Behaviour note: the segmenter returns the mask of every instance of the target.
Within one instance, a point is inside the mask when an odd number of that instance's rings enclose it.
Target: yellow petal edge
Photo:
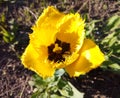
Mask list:
[[[26,68],[27,68],[35,72],[39,75],[43,77],[43,78],[53,76],[53,75],[55,71],[55,70],[48,62],[44,63],[46,62],[40,62],[41,57],[39,55],[35,50],[31,44],[29,44],[22,56],[21,58],[22,62],[22,63],[25,67]]]
[[[93,41],[89,39],[85,39],[82,47],[79,53],[79,58],[73,63],[66,67],[65,68],[65,69],[71,77],[77,77],[81,75],[83,75],[92,70],[93,69],[94,69],[100,66],[101,63],[105,60],[104,55],[99,48]]]

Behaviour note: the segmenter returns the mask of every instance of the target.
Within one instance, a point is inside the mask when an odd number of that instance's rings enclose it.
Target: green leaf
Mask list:
[[[73,92],[73,96],[69,97],[72,98],[84,98],[84,93],[83,93],[79,91],[69,82],[69,84],[71,87]]]
[[[1,31],[0,32],[3,36],[3,40],[8,43],[12,41],[14,39],[14,35],[13,35],[4,28],[5,27],[0,26]]]
[[[1,22],[5,22],[5,17],[6,19],[5,14],[6,13],[2,13],[1,16],[0,22],[1,20]]]
[[[67,85],[67,82],[62,80],[61,78],[60,81],[59,81],[57,86],[61,89]]]
[[[60,89],[58,89],[60,93],[62,96],[71,97],[73,94],[72,88],[71,87],[68,83],[67,81],[61,79],[58,84],[58,88]]]
[[[120,65],[119,65],[115,63],[110,65],[109,66],[109,67],[115,70],[120,70]]]
[[[97,21],[94,20],[89,23],[85,25],[87,26],[85,27],[86,29],[86,33],[87,37],[91,32],[92,34],[93,29],[94,31],[95,23]]]
[[[38,91],[36,92],[31,95],[31,98],[40,98],[38,96],[40,95],[40,91],[39,93]]]
[[[112,37],[109,42],[109,47],[113,46],[117,40],[117,36],[113,37]]]
[[[61,95],[66,97],[70,97],[69,94],[69,92],[65,90],[59,90],[59,91]]]
[[[57,94],[54,94],[49,97],[51,98],[66,98],[66,97],[55,95]]]
[[[10,41],[8,37],[4,36],[3,35],[3,40],[7,43],[11,42]]]
[[[116,29],[120,26],[120,16],[116,15],[115,15],[110,18],[108,20],[105,28],[107,32],[112,31]]]
[[[102,68],[106,70],[109,70],[113,72],[120,73],[120,65],[116,63],[113,61],[111,61],[110,59],[104,62],[103,63],[101,67]]]
[[[0,29],[3,31],[1,32],[0,33],[4,34],[2,35],[8,37],[10,36],[10,34],[4,27],[0,26]]]
[[[28,82],[30,86],[34,86],[35,84],[35,82],[31,80],[29,81]]]

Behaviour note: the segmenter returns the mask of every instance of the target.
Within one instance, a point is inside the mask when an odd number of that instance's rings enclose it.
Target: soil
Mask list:
[[[94,70],[93,70],[86,75],[85,76],[81,76],[81,78],[71,79],[72,85],[73,83],[75,87],[82,92],[84,92],[85,93],[84,98],[120,98],[120,75],[117,74],[110,71],[104,71],[99,68]]]
[[[31,78],[31,76],[35,73],[27,69],[25,69],[21,63],[19,56],[20,55],[22,54],[29,40],[27,34],[33,31],[29,28],[34,24],[36,17],[38,17],[40,13],[39,8],[43,9],[44,7],[42,6],[54,5],[56,5],[58,9],[64,12],[68,12],[72,9],[83,14],[88,13],[88,18],[97,19],[103,18],[106,19],[112,15],[116,14],[119,10],[120,8],[117,0],[96,0],[93,2],[90,0],[65,0],[67,2],[63,2],[64,0],[60,1],[61,0],[44,0],[47,2],[43,5],[43,0],[39,1],[42,2],[42,3],[38,4],[38,0],[35,1],[33,0],[20,2],[20,0],[12,0],[16,2],[11,2],[8,0],[4,1],[5,2],[0,1],[0,13],[4,13],[6,18],[5,22],[1,22],[0,25],[4,26],[8,31],[14,31],[10,27],[11,24],[8,22],[13,19],[14,19],[14,21],[17,25],[17,29],[18,35],[15,36],[18,37],[14,40],[20,43],[17,44],[13,42],[7,43],[3,40],[3,36],[0,32],[0,89],[0,98],[29,98],[32,93],[33,89],[29,86],[28,82]],[[86,75],[79,78],[74,78],[70,79],[71,83],[80,91],[85,93],[84,98],[120,98],[120,75],[112,72],[110,71],[105,71],[99,68],[94,70],[93,70]],[[25,8],[29,8],[29,12],[36,15],[35,17],[30,18],[30,20],[24,20],[28,18],[28,17],[21,13],[25,11],[26,11]],[[21,39],[27,41],[25,42],[21,42]],[[11,10],[6,10],[7,8],[11,8]],[[32,8],[29,6],[33,4]]]

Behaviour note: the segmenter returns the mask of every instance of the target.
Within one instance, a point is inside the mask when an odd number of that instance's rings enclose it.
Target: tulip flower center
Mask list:
[[[65,42],[59,41],[61,40],[56,39],[55,43],[50,45],[49,47],[48,45],[48,59],[51,61],[57,62],[61,62],[65,61],[65,57],[66,55],[70,55],[71,54],[70,49],[70,44]]]

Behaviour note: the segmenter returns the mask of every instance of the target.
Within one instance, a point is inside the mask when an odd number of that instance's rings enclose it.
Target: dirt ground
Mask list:
[[[35,22],[35,18],[38,17],[41,12],[40,13],[39,9],[40,6],[42,11],[43,7],[44,6],[53,5],[57,6],[59,10],[66,12],[69,12],[69,10],[74,9],[74,10],[83,14],[88,13],[89,17],[89,18],[96,19],[102,18],[106,19],[112,15],[117,14],[115,13],[119,12],[120,4],[118,4],[117,0],[92,0],[95,1],[89,0],[65,0],[67,2],[60,2],[64,0],[40,0],[40,2],[46,1],[47,3],[46,4],[40,3],[42,4],[38,4],[39,0],[33,1],[35,0],[27,0],[23,2],[20,2],[20,0],[14,0],[12,1],[17,1],[12,3],[10,2],[0,2],[0,13],[5,13],[6,19],[6,23],[5,27],[9,30],[11,31],[10,27],[9,29],[10,24],[8,21],[12,19],[17,23],[17,31],[15,32],[19,32],[19,35],[17,35],[18,39],[20,37],[22,38],[16,41],[24,40],[22,39],[27,40],[27,42],[26,43],[22,42],[26,45],[22,45],[22,43],[13,46],[11,43],[7,43],[3,40],[2,36],[4,35],[0,34],[0,89],[0,98],[29,98],[32,93],[33,89],[29,86],[28,82],[31,78],[31,77],[34,73],[29,70],[25,69],[21,63],[20,59],[18,58],[22,53],[27,44],[28,43],[28,38],[23,38],[23,36],[26,37],[28,33],[28,32],[32,32],[30,28],[33,24]],[[71,83],[80,91],[85,93],[84,98],[120,98],[120,75],[109,71],[104,71],[99,68],[90,72],[86,75],[85,76],[81,76],[81,78],[74,78],[70,79]],[[32,12],[36,14],[36,16],[31,18],[29,19],[31,20],[26,20],[27,16],[24,15],[25,8],[30,8],[29,12],[32,13]],[[7,7],[12,9],[7,10],[6,11]],[[4,23],[0,23],[0,25],[4,25]],[[31,8],[30,5],[34,5]],[[105,4],[107,6],[102,6]],[[21,20],[20,16],[21,17],[23,18]],[[37,13],[37,9],[38,11],[39,13]],[[20,12],[24,12],[23,14]],[[36,9],[36,11],[33,10]]]

